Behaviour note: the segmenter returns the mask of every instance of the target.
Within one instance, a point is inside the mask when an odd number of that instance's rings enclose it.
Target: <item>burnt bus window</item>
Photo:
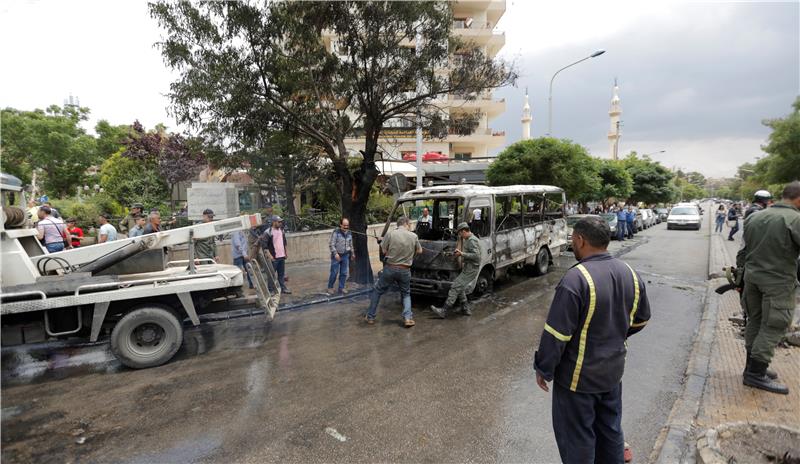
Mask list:
[[[543,221],[543,213],[542,209],[544,201],[544,196],[541,194],[529,194],[523,196],[523,204],[525,208],[524,219],[524,225],[527,226],[534,225]]]
[[[548,220],[560,218],[564,217],[564,213],[563,194],[559,192],[555,193],[546,193],[545,198],[544,209],[545,215]]]
[[[521,227],[522,223],[521,196],[505,195],[507,196],[496,196],[495,207],[495,225],[496,231],[500,231],[509,230],[517,227]]]
[[[467,221],[473,234],[480,238],[483,237],[489,236],[490,232],[491,215],[490,198],[476,198],[471,201],[467,213]]]

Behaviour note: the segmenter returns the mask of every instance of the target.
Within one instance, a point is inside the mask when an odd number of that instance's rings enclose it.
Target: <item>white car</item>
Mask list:
[[[700,230],[702,221],[700,212],[697,206],[693,204],[678,204],[673,207],[670,212],[667,219],[667,230],[684,228],[689,229]]]

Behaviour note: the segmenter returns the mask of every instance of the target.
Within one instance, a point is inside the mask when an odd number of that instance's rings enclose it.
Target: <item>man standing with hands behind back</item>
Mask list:
[[[611,256],[606,250],[611,237],[609,227],[603,218],[585,218],[575,224],[572,237],[573,251],[579,263],[571,268],[558,284],[534,361],[537,385],[545,392],[549,391],[548,382],[553,381],[552,419],[555,436],[561,458],[564,463],[624,463],[624,440],[621,425],[622,399],[622,380],[626,353],[626,339],[643,328],[651,316],[644,283],[629,265]]]

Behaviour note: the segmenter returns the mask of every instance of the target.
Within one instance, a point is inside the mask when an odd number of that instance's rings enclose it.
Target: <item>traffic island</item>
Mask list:
[[[703,464],[726,464],[734,462],[784,464],[800,464],[800,430],[767,423],[736,422],[721,425],[706,431],[697,441],[697,462]]]

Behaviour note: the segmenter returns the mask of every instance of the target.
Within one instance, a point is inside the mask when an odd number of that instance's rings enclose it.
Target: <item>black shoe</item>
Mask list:
[[[432,304],[430,308],[438,317],[443,319],[446,318],[447,312],[452,309],[450,306],[446,305],[440,308]]]
[[[778,376],[777,372],[767,367],[765,371],[765,375],[772,380],[777,380]],[[749,351],[746,355],[746,364],[745,368],[743,372],[743,377],[750,369],[752,359]]]
[[[750,369],[744,373],[743,380],[744,385],[760,389],[774,393],[786,395],[789,393],[788,387],[769,378],[766,374],[767,364],[751,358]]]
[[[471,306],[467,303],[463,303],[460,309],[462,313],[466,316],[471,316],[472,314]]]

